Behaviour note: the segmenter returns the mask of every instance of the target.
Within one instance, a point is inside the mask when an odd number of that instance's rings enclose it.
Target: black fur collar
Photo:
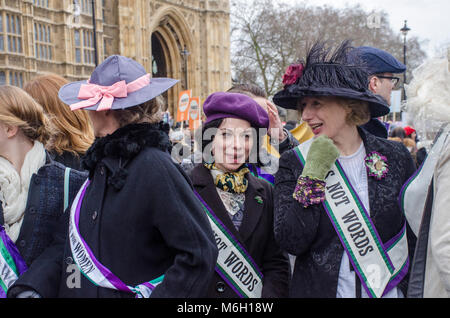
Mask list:
[[[170,153],[171,145],[168,135],[169,129],[169,125],[161,122],[157,124],[142,123],[138,124],[130,124],[118,129],[113,133],[104,137],[97,139],[88,150],[82,159],[82,164],[84,168],[90,172],[90,179],[97,165],[103,158],[115,158],[120,159],[121,165],[118,170],[113,173],[108,183],[114,185],[118,191],[122,186],[127,173],[123,167],[128,161],[134,157],[143,149],[147,147],[155,147],[164,151],[168,150]]]

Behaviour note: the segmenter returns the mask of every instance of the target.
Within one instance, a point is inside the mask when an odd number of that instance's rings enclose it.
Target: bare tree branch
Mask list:
[[[269,96],[275,94],[282,86],[281,80],[287,66],[304,57],[308,48],[317,40],[328,41],[332,44],[336,44],[346,39],[352,39],[354,47],[364,45],[377,47],[387,51],[403,62],[403,40],[399,31],[393,31],[388,22],[388,16],[387,12],[381,12],[381,22],[379,27],[369,28],[367,24],[368,17],[375,12],[365,12],[360,5],[348,6],[344,9],[337,9],[329,6],[317,7],[304,4],[298,5],[278,5],[269,0],[255,0],[251,1],[237,0],[231,0],[232,48],[232,64],[233,80],[256,84],[264,88]],[[427,54],[420,48],[422,44],[416,37],[412,37],[408,39],[407,63],[408,69],[407,78],[411,78],[409,72],[423,61]]]

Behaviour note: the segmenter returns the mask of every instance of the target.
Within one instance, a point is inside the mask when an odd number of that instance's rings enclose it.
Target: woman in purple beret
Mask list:
[[[275,242],[273,232],[273,212],[272,187],[266,180],[255,177],[251,174],[246,164],[250,162],[256,162],[260,141],[259,136],[266,133],[269,123],[268,113],[251,98],[243,94],[218,92],[209,96],[205,102],[203,107],[207,120],[202,128],[203,140],[203,163],[196,166],[191,173],[195,192],[203,206],[212,227],[219,252],[215,274],[209,285],[208,296],[218,298],[247,297],[251,298],[268,297],[286,297],[288,289],[289,269],[288,259]]]
[[[267,111],[269,118],[269,126],[267,134],[268,136],[267,140],[268,146],[273,147],[280,154],[299,145],[299,141],[292,135],[290,131],[283,127],[278,112],[277,108],[273,103],[268,100],[267,95],[263,89],[256,85],[252,84],[237,84],[229,89],[227,92],[238,93],[246,95],[255,100],[261,107]],[[274,183],[274,175],[278,169],[278,157],[274,155],[269,151],[264,150],[264,151],[259,152],[259,162],[256,164],[248,164],[248,167],[253,175],[265,179],[273,185]]]
[[[409,151],[401,144],[377,137],[357,127],[370,119],[390,113],[385,99],[368,91],[368,74],[360,64],[350,61],[348,53],[352,48],[347,41],[333,50],[318,42],[310,49],[305,64],[297,64],[301,71],[274,96],[274,102],[279,106],[300,111],[302,118],[313,129],[314,138],[283,154],[279,162],[279,170],[275,176],[274,200],[275,204],[275,237],[282,248],[296,257],[290,290],[290,297],[334,298],[375,297],[399,298],[406,294],[408,268],[414,247],[415,239],[398,204],[398,196],[404,183],[414,171],[415,167]]]

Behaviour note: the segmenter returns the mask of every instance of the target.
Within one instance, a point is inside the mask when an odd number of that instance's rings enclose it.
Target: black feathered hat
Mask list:
[[[315,97],[332,96],[359,100],[368,102],[370,113],[372,118],[382,116],[388,114],[390,110],[387,103],[382,97],[371,92],[368,88],[368,81],[369,73],[361,60],[355,59],[355,57],[350,58],[348,53],[354,48],[350,46],[350,40],[345,41],[332,53],[330,48],[326,48],[323,42],[318,42],[314,44],[307,55],[306,63],[300,63],[292,65],[288,68],[283,78],[284,89],[276,93],[273,99],[274,103],[281,107],[289,109],[297,109],[298,100],[304,97]]]

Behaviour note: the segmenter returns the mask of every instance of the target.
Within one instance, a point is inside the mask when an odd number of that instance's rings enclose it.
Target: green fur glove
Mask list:
[[[311,145],[307,156],[305,166],[302,172],[301,176],[324,181],[325,177],[340,154],[339,151],[331,139],[324,135],[321,135],[314,140]]]

